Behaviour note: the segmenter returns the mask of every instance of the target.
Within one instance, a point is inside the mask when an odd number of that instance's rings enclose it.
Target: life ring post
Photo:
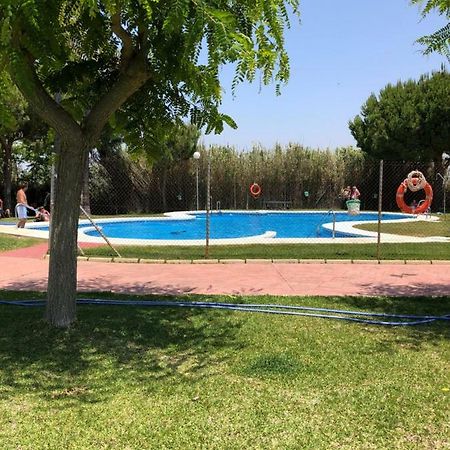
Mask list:
[[[249,190],[250,188],[250,193],[254,199],[258,198],[261,194],[262,191],[260,185],[257,183],[255,182],[251,184]]]
[[[399,186],[396,193],[396,201],[398,206],[402,212],[412,214],[421,214],[426,213],[430,209],[433,197],[433,191],[431,185],[426,180],[424,175],[419,171],[416,170],[409,173],[407,177]],[[407,205],[404,199],[404,195],[408,189],[412,192],[416,192],[423,189],[425,193],[426,198],[417,205],[415,203],[411,206]]]

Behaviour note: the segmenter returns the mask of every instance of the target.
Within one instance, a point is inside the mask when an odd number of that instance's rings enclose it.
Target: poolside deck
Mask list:
[[[322,263],[294,264],[286,262],[273,262],[259,261],[244,263],[240,262],[191,264],[131,263],[114,263],[97,261],[78,261],[78,288],[80,292],[95,292],[102,291],[132,294],[162,294],[179,295],[183,294],[268,295],[312,295],[335,296],[351,295],[359,296],[450,296],[450,261],[436,261],[432,264],[412,260],[406,264],[402,261],[377,263],[370,261],[351,264],[347,261]],[[0,289],[15,290],[32,290],[45,291],[47,286],[48,259],[42,258],[46,251],[46,244],[0,254]]]

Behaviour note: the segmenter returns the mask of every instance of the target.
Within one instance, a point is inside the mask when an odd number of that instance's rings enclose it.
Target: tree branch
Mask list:
[[[121,72],[117,80],[110,89],[97,103],[89,112],[84,121],[83,131],[86,132],[89,142],[94,143],[99,139],[102,130],[111,115],[116,111],[135,93],[153,76],[148,69],[146,61],[146,53],[142,49],[138,54],[134,55],[130,61],[125,71]]]
[[[149,49],[148,34],[148,28],[146,28],[140,25],[138,25],[138,37],[139,47],[141,51],[146,51]]]
[[[6,139],[2,136],[0,136],[0,143],[3,148],[6,149],[7,145],[8,147],[8,143]]]
[[[135,53],[132,36],[129,32],[122,27],[121,22],[121,14],[122,13],[118,12],[111,16],[111,28],[115,35],[122,41],[121,60],[121,67],[124,68],[127,66],[133,55]]]
[[[34,57],[24,48],[20,44],[20,40],[14,39],[15,49],[20,59],[19,65],[10,66],[8,71],[11,77],[22,94],[37,114],[63,137],[69,135],[73,136],[79,134],[81,137],[81,128],[78,124],[65,109],[58,104],[47,92],[37,75],[34,66]]]

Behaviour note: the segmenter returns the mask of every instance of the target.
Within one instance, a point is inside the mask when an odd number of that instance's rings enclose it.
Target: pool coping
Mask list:
[[[400,259],[396,260],[384,260],[344,259],[282,259],[271,258],[267,259],[255,258],[250,258],[236,259],[238,258],[220,259],[215,258],[207,259],[156,259],[138,258],[116,257],[82,256],[77,256],[78,261],[94,262],[115,263],[140,264],[246,264],[250,265],[259,264],[349,264],[376,265],[384,264],[405,265],[416,265],[420,264],[429,265],[450,265],[450,260],[404,260]],[[50,254],[43,255],[43,259],[50,259]]]

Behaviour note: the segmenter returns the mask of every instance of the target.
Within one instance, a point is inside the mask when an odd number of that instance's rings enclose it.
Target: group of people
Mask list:
[[[16,215],[18,219],[17,228],[24,228],[28,217],[28,211],[32,211],[35,215],[34,216],[35,221],[50,221],[50,214],[43,206],[36,208],[29,205],[27,199],[26,192],[28,188],[27,184],[23,183],[18,186],[18,190],[16,196]],[[12,216],[9,209],[3,209],[3,201],[4,200],[0,199],[0,218]]]
[[[360,210],[360,200],[359,202],[360,192],[356,186],[350,187],[352,186],[348,186],[343,188],[341,192],[340,198],[342,199],[342,208],[348,210],[348,215],[355,215],[359,214]]]
[[[348,186],[344,188],[342,192],[342,196],[344,200],[355,200],[359,199],[360,195],[360,193],[356,186],[350,187],[352,186]]]

